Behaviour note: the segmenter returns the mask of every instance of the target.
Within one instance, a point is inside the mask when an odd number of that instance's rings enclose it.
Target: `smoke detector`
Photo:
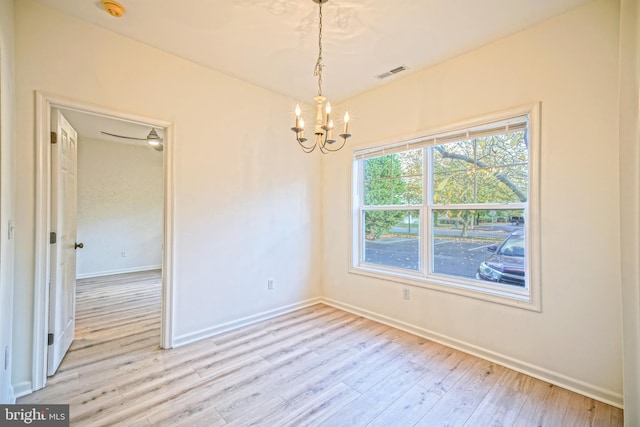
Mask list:
[[[121,4],[114,0],[102,0],[102,4],[106,12],[112,16],[117,17],[121,17],[125,14],[126,10]]]

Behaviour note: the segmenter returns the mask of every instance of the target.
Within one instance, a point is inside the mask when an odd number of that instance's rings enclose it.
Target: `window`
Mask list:
[[[357,151],[354,156],[353,227],[352,272],[386,277],[394,280],[532,308],[539,309],[537,278],[537,239],[530,239],[537,230],[537,125],[538,107],[534,106],[514,111],[404,142]]]

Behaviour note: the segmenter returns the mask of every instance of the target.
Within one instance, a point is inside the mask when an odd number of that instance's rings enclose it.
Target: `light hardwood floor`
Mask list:
[[[159,346],[161,284],[159,272],[130,274],[78,281],[76,339],[55,376],[51,377],[46,388],[19,399],[19,403],[70,403],[71,425],[196,426],[305,426],[309,425],[338,426],[622,426],[623,415],[621,410],[486,361],[352,314],[320,304],[176,349],[162,351]]]

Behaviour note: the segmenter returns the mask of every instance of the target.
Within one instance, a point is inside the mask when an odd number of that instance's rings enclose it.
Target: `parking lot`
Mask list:
[[[455,234],[447,230],[437,230],[433,246],[434,254],[433,272],[461,277],[474,278],[479,264],[492,254],[486,248],[493,243],[499,243],[510,234],[512,228],[499,230],[474,230],[475,234],[489,240],[452,238],[461,233],[458,229]],[[418,239],[411,237],[390,237],[365,241],[365,262],[412,270],[419,270],[420,257]]]

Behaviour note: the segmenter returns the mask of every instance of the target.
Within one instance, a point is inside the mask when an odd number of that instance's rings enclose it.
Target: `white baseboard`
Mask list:
[[[321,298],[322,302],[328,305],[396,328],[481,358],[498,364],[530,376],[550,383],[619,408],[623,408],[623,395],[614,391],[605,389],[559,373],[489,350],[407,323],[341,302],[327,298]]]
[[[6,400],[5,402],[0,401],[0,404],[14,404],[16,403],[16,399],[14,391],[14,388],[12,384],[9,384],[7,389]]]
[[[13,390],[14,400],[21,397],[32,393],[33,391],[31,382],[27,381],[23,381],[25,382],[18,383],[13,385]]]
[[[256,314],[222,324],[214,327],[203,329],[199,331],[191,333],[174,338],[173,343],[173,348],[178,347],[208,338],[242,327],[265,320],[322,302],[321,298],[317,297],[308,300]]]
[[[159,264],[161,265],[145,266],[135,267],[124,269],[111,270],[96,272],[84,273],[76,275],[76,279],[81,279],[97,277],[113,275],[128,273],[148,271],[152,270],[161,269],[163,265]]]

